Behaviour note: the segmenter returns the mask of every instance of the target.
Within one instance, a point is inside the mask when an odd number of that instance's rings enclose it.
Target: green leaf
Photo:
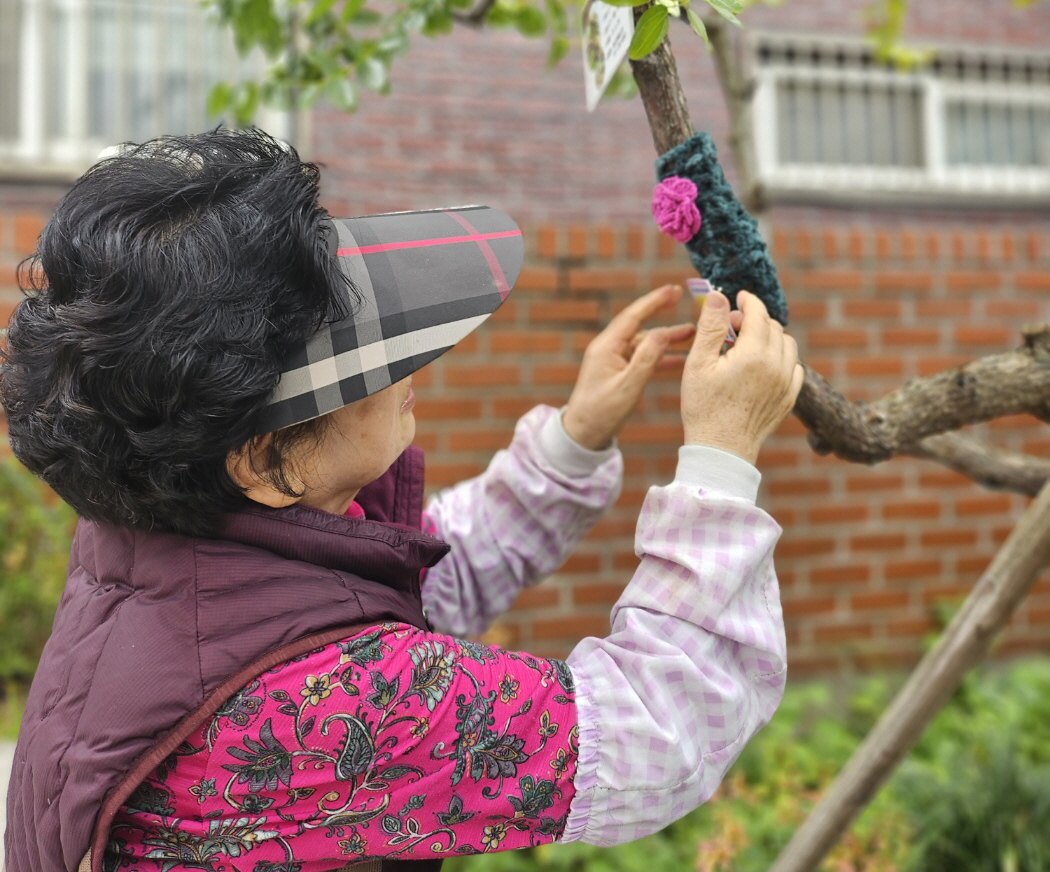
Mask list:
[[[638,60],[653,52],[663,41],[668,31],[669,13],[667,7],[660,5],[656,5],[649,8],[639,19],[629,49],[629,57],[633,60]]]
[[[643,5],[650,0],[601,0],[611,6],[626,7],[634,7]]]
[[[538,37],[546,34],[547,26],[545,15],[537,8],[530,5],[520,7],[516,16],[516,26],[519,32],[528,37]]]
[[[389,71],[386,65],[380,60],[373,57],[358,64],[357,69],[357,77],[364,87],[375,92],[382,92],[389,86]]]
[[[324,88],[324,94],[336,107],[348,112],[352,112],[356,110],[358,103],[358,92],[352,81],[345,76],[331,79]]]
[[[231,97],[231,88],[227,83],[219,82],[211,88],[207,98],[207,114],[211,117],[215,117],[220,115],[226,110],[229,105]]]
[[[708,47],[710,47],[710,42],[706,27],[701,17],[690,7],[686,7],[689,22],[693,30],[704,40]]]
[[[565,57],[570,47],[570,43],[567,38],[560,36],[552,39],[548,55],[547,62],[548,67],[554,67]]]
[[[314,4],[302,22],[306,26],[310,26],[329,14],[339,0],[315,0]]]
[[[743,26],[736,16],[743,8],[739,0],[705,0],[709,5],[724,18],[739,27]]]

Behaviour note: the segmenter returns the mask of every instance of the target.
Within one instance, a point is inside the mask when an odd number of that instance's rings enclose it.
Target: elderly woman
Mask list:
[[[704,801],[779,701],[786,671],[783,630],[771,554],[780,529],[755,503],[758,448],[789,410],[802,380],[795,345],[750,294],[731,315],[726,298],[712,294],[697,324],[643,330],[646,319],[678,302],[679,288],[662,288],[638,299],[591,342],[565,408],[531,410],[485,473],[422,504],[422,456],[414,446],[412,374],[476,327],[507,295],[523,261],[520,232],[505,215],[480,207],[333,220],[318,206],[317,169],[262,133],[217,132],[145,143],[99,163],[73,186],[42,233],[26,296],[12,319],[0,384],[13,451],[80,513],[67,586],[28,701],[9,790],[7,872],[204,869],[308,872],[348,866],[433,868],[446,856],[576,840],[606,845],[650,834]],[[693,337],[682,375],[683,446],[674,483],[650,490],[637,525],[638,568],[615,608],[609,637],[583,639],[564,663],[470,642],[519,592],[557,568],[618,492],[622,462],[613,440],[670,344]],[[725,355],[721,344],[731,322],[740,338]]]

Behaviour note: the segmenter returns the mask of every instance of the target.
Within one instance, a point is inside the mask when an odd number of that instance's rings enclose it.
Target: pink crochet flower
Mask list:
[[[662,232],[682,243],[688,242],[698,231],[701,225],[701,215],[696,204],[697,187],[690,179],[674,176],[669,176],[654,187],[652,203],[652,214]]]

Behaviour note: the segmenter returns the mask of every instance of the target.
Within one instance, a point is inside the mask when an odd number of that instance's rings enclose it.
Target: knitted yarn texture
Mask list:
[[[707,133],[700,131],[656,160],[657,177],[661,182],[670,177],[689,178],[697,187],[697,203],[702,219],[699,229],[685,244],[692,262],[700,275],[726,294],[734,306],[739,290],[748,290],[762,299],[771,316],[783,324],[788,322],[787,303],[768,249],[757,228],[757,223],[742,206],[727,181],[718,160],[715,145]]]

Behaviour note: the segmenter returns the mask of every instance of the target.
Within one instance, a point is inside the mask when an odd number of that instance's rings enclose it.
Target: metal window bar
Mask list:
[[[943,53],[929,69],[904,73],[874,63],[869,48],[823,40],[793,44],[782,38],[758,41],[759,83],[755,104],[760,170],[774,186],[806,188],[968,191],[1046,196],[1050,183],[1050,59],[1011,55],[993,57]]]
[[[6,165],[81,169],[93,161],[101,149],[118,142],[205,129],[219,122],[207,116],[206,101],[210,87],[219,80],[235,81],[260,72],[261,57],[239,58],[230,37],[209,21],[197,0],[0,0],[0,160]],[[259,122],[280,137],[290,128],[286,113],[263,112]]]

